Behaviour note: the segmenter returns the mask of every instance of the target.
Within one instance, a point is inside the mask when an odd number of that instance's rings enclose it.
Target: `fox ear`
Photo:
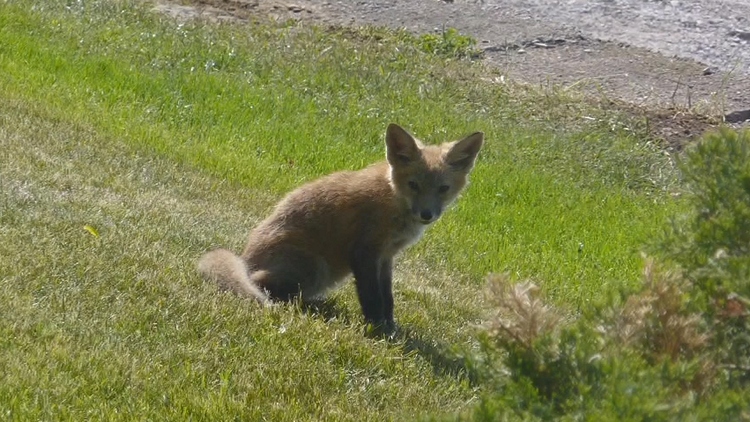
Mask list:
[[[400,165],[407,164],[418,159],[420,152],[417,142],[408,132],[396,124],[392,123],[387,127],[386,134],[386,153],[387,161],[392,165]]]
[[[483,144],[484,133],[480,132],[476,132],[457,142],[453,145],[447,153],[445,160],[448,165],[457,170],[468,171],[472,169],[477,155]]]

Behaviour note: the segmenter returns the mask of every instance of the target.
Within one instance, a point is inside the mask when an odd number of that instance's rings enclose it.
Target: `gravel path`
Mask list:
[[[575,0],[548,2],[543,7],[537,2],[520,1],[516,2],[520,8],[528,7],[539,18],[564,25],[574,22],[579,30],[596,38],[629,43],[634,46],[647,48],[668,56],[673,55],[698,61],[726,71],[736,70],[745,74],[750,73],[750,2],[746,0],[717,1],[713,0],[628,0],[588,1]],[[498,7],[505,2],[494,0]]]
[[[675,116],[697,113],[712,116],[727,115],[729,121],[750,123],[750,0],[435,0],[188,0],[195,6],[179,6],[172,0],[156,7],[174,15],[197,14],[213,18],[242,20],[260,14],[286,19],[290,18],[336,25],[381,25],[406,28],[417,33],[440,31],[451,26],[476,38],[485,52],[485,60],[499,67],[511,77],[534,84],[572,86],[606,98],[654,109],[674,111]],[[674,135],[689,137],[694,135],[691,123],[685,129],[680,122],[674,129]],[[706,124],[694,127],[697,132]]]
[[[566,34],[580,33],[589,38],[627,43],[632,46],[645,48],[667,55],[690,59],[728,71],[736,69],[746,74],[750,73],[750,1],[744,0],[717,1],[713,0],[556,0],[497,0],[440,2],[436,0],[416,1],[338,1],[334,2],[298,1],[324,11],[340,22],[350,19],[356,23],[372,23],[411,28],[422,32],[431,30],[442,24],[455,27],[491,42],[508,40],[519,41],[550,33]]]

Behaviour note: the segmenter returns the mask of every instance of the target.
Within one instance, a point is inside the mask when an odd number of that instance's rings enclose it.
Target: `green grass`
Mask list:
[[[402,419],[454,413],[473,403],[482,387],[467,375],[451,350],[471,351],[474,324],[482,320],[484,276],[499,270],[537,279],[558,303],[573,307],[637,282],[640,265],[639,250],[680,206],[668,194],[674,181],[668,158],[630,127],[630,121],[554,92],[535,92],[489,81],[496,75],[479,65],[424,54],[410,35],[383,30],[325,30],[293,24],[216,25],[204,22],[176,22],[148,11],[139,3],[108,2],[7,1],[0,6],[0,299],[0,374],[0,413],[11,419],[203,419],[207,420]],[[334,296],[332,315],[309,314],[289,305],[262,310],[199,280],[193,265],[203,251],[219,245],[239,251],[249,230],[285,192],[303,182],[335,170],[359,168],[383,157],[383,129],[393,120],[429,142],[440,142],[482,129],[488,139],[467,192],[419,244],[405,254],[396,273],[396,318],[408,334],[394,343],[364,337],[358,307],[351,285]]]

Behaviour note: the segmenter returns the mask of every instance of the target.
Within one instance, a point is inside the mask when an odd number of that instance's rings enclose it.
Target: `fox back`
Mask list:
[[[199,264],[199,271],[226,288],[264,302],[270,299],[285,300],[300,297],[304,300],[322,296],[350,274],[354,274],[359,299],[366,321],[393,327],[392,266],[395,254],[419,239],[428,225],[436,221],[467,184],[468,177],[483,142],[483,134],[478,132],[459,141],[426,147],[400,127],[392,123],[386,130],[386,160],[361,170],[335,173],[304,185],[292,192],[277,205],[273,213],[251,231],[245,251],[239,257],[226,250],[217,250],[204,255]]]

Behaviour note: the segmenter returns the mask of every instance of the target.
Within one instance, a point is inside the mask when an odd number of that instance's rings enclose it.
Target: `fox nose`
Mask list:
[[[431,221],[433,217],[433,213],[429,210],[422,210],[420,213],[420,218],[421,218],[423,222],[427,222]]]

